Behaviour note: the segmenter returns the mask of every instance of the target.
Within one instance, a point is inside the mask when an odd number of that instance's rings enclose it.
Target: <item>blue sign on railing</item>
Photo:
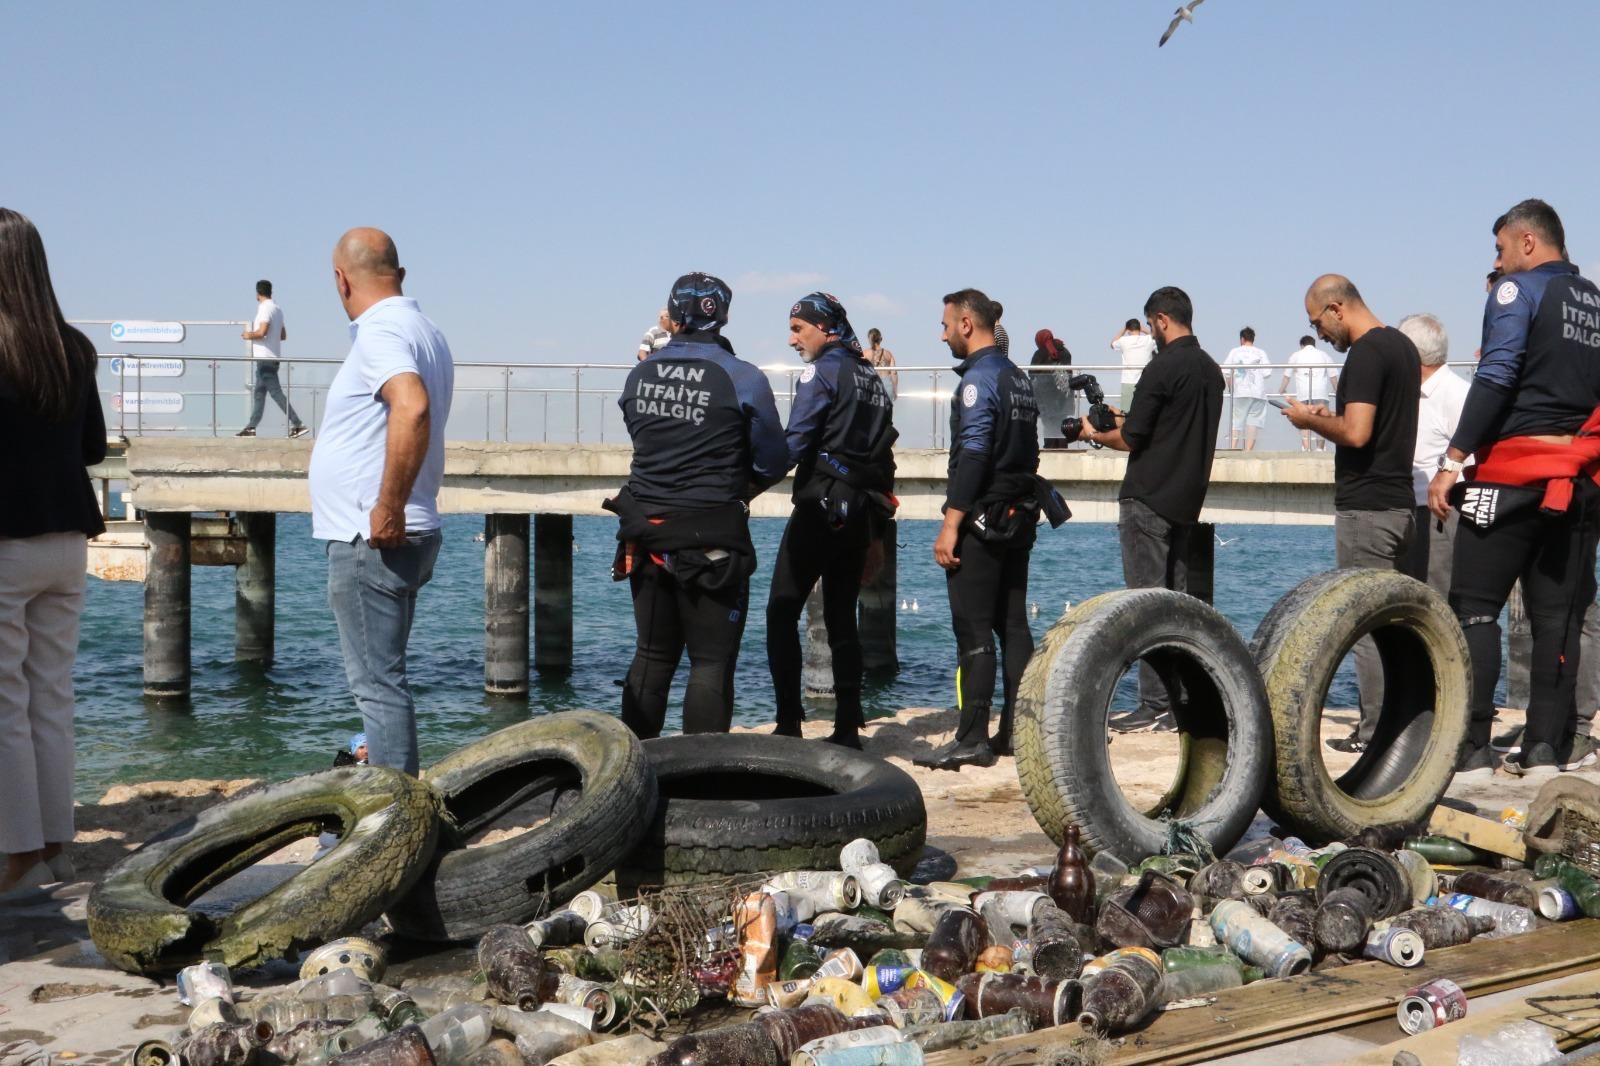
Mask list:
[[[185,325],[181,322],[169,321],[119,320],[111,323],[110,328],[111,340],[119,342],[146,343],[178,343],[183,341],[185,336]]]

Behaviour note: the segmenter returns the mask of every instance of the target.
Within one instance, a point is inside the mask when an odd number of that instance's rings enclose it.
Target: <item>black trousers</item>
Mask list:
[[[747,577],[714,592],[686,586],[642,552],[630,577],[637,634],[636,651],[623,688],[622,721],[644,740],[661,735],[670,686],[686,646],[691,661],[684,699],[683,733],[727,732],[732,722],[734,673],[745,623],[749,581]]]
[[[974,744],[988,739],[988,727],[997,670],[994,637],[998,637],[1003,658],[1004,700],[996,738],[1010,742],[1017,688],[1033,652],[1033,641],[1027,618],[1028,565],[1036,531],[1029,527],[1008,543],[985,542],[967,530],[961,534],[955,551],[962,565],[946,573],[947,590],[958,649],[957,692],[960,717],[955,740],[961,744]]]
[[[1596,531],[1600,526],[1600,492],[1592,482],[1580,482],[1567,513],[1548,516],[1535,506],[1501,516],[1486,530],[1463,518],[1457,528],[1449,600],[1465,632],[1472,660],[1473,688],[1469,741],[1480,746],[1488,743],[1501,664],[1501,630],[1497,620],[1516,580],[1520,578],[1532,632],[1529,706],[1522,748],[1543,742],[1557,748],[1574,734],[1577,722],[1575,688],[1580,662],[1580,634],[1585,612],[1595,598]]]
[[[1193,524],[1176,523],[1164,518],[1139,499],[1120,499],[1118,527],[1125,583],[1128,588],[1164,588],[1187,593],[1187,570]],[[1139,677],[1140,700],[1144,708],[1154,712],[1169,712],[1171,705],[1171,696],[1156,670],[1147,663],[1141,661]]]
[[[869,543],[868,513],[858,510],[841,530],[832,528],[821,505],[808,500],[795,506],[785,530],[775,564],[767,610],[767,647],[780,725],[798,724],[804,717],[802,702],[802,656],[798,625],[806,600],[820,577],[837,706],[835,725],[859,728],[864,724],[861,701],[863,663],[856,619],[862,571]]]

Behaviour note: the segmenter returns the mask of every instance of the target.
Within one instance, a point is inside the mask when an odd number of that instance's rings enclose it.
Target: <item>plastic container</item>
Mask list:
[[[1532,931],[1536,924],[1535,914],[1527,908],[1480,899],[1467,895],[1458,893],[1437,899],[1438,905],[1449,906],[1470,916],[1485,916],[1495,920],[1494,936],[1517,935]]]

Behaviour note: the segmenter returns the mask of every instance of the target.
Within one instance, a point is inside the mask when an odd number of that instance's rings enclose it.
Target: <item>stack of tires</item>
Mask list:
[[[1086,846],[1134,859],[1163,851],[1178,822],[1221,854],[1236,844],[1260,808],[1281,826],[1313,844],[1345,838],[1370,825],[1425,820],[1448,786],[1466,730],[1471,690],[1470,661],[1462,632],[1445,602],[1424,583],[1387,570],[1343,569],[1310,577],[1291,590],[1265,616],[1248,646],[1223,616],[1198,599],[1163,589],[1118,590],[1084,602],[1058,621],[1041,643],[1022,680],[1016,726],[1017,768],[1025,796],[1041,828],[1059,843],[1066,823],[1078,825]],[[1139,809],[1123,794],[1112,772],[1106,729],[1108,708],[1118,681],[1143,659],[1173,693],[1180,768],[1165,794],[1149,809]],[[1373,640],[1384,665],[1385,689],[1375,736],[1355,764],[1335,779],[1324,764],[1320,726],[1327,692],[1344,657],[1363,637]]]
[[[415,780],[396,771],[360,765],[253,788],[169,829],[124,859],[90,894],[87,920],[94,943],[112,964],[133,972],[168,974],[204,957],[236,967],[288,956],[386,916],[394,931],[409,938],[440,942],[474,939],[493,924],[527,921],[559,906],[615,871],[623,891],[672,883],[835,865],[842,845],[860,836],[874,839],[885,861],[907,872],[921,854],[927,820],[920,791],[909,775],[880,759],[833,745],[754,734],[666,737],[642,743],[612,716],[581,710],[518,723],[454,752]],[[298,839],[333,831],[339,840],[302,870],[261,896],[223,913],[195,903],[238,873]],[[495,840],[496,823],[533,827]]]

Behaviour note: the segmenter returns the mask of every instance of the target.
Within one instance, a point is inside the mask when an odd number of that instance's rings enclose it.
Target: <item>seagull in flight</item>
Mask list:
[[[1181,6],[1177,9],[1171,22],[1158,42],[1158,47],[1164,46],[1182,22],[1193,22],[1193,12],[1204,0],[1191,0],[1185,5]]]

